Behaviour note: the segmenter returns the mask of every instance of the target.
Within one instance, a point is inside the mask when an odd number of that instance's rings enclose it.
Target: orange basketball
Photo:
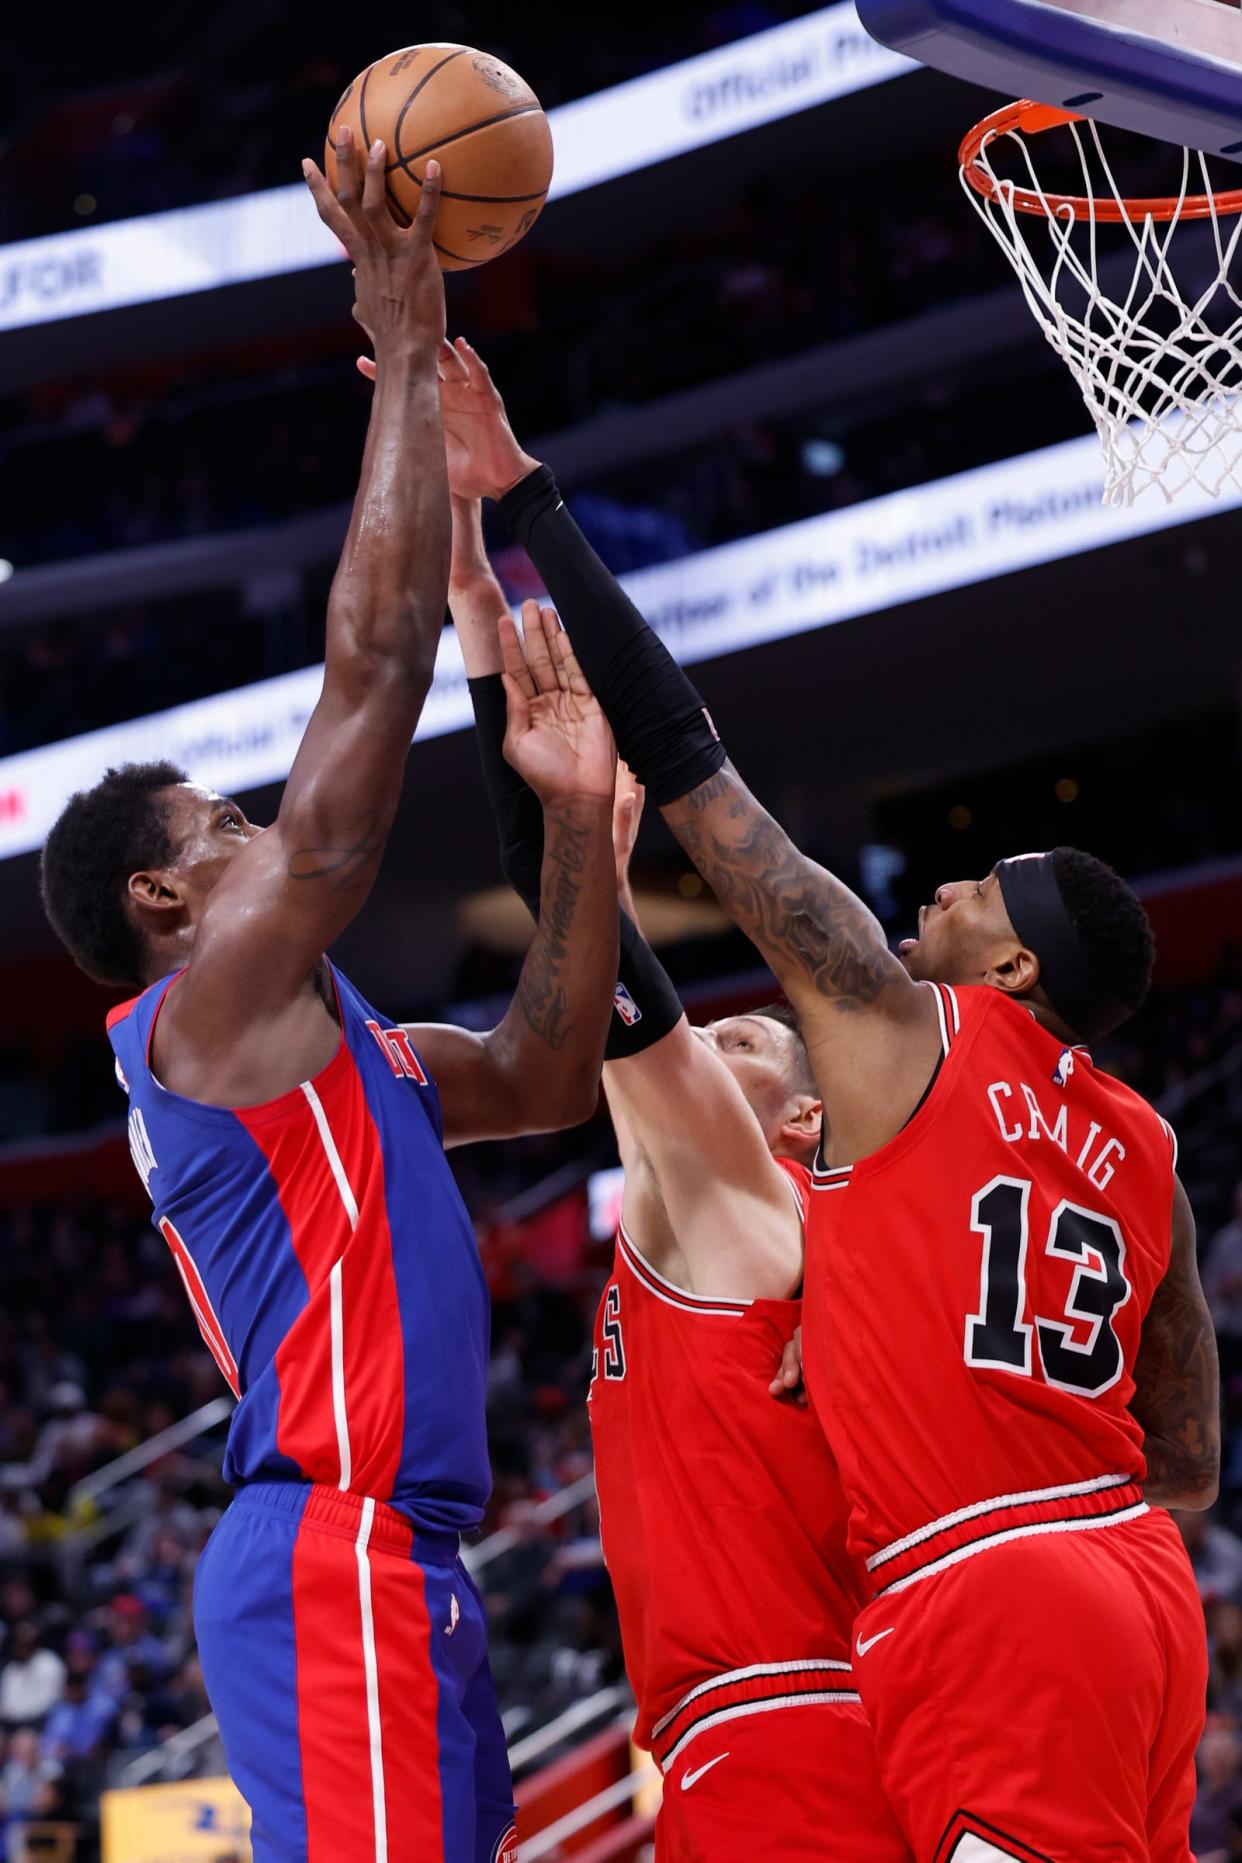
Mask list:
[[[441,165],[444,180],[434,239],[443,270],[477,267],[515,245],[536,221],[546,198],[553,167],[552,139],[547,119],[533,91],[517,73],[495,58],[465,46],[435,43],[410,47],[373,62],[346,89],[331,117],[325,152],[325,172],[332,187],[336,184],[334,141],[338,125],[347,122],[363,155],[374,139],[385,142],[389,209],[401,225],[408,225],[416,208],[426,162],[434,157]]]

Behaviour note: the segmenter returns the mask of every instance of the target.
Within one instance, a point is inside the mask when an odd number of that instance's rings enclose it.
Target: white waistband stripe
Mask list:
[[[1026,1505],[1048,1503],[1078,1497],[1137,1482],[1137,1477],[1131,1474],[1110,1474],[1092,1478],[1082,1482],[1007,1494],[971,1504],[937,1519],[885,1547],[866,1561],[867,1570],[874,1570],[940,1533],[991,1512]]]
[[[1002,1531],[953,1550],[903,1578],[881,1589],[877,1596],[890,1597],[912,1585],[995,1547],[1029,1537],[1057,1533],[1089,1531],[1111,1527],[1136,1519],[1149,1512],[1148,1503],[1142,1502],[1108,1515],[1087,1515],[1035,1523]]]
[[[821,1691],[770,1698],[729,1707],[716,1712],[695,1723],[682,1737],[663,1760],[661,1769],[665,1774],[688,1745],[701,1734],[717,1726],[743,1717],[787,1708],[832,1704],[860,1704],[860,1695],[855,1691],[838,1690],[834,1691]]]
[[[653,1738],[657,1736],[681,1714],[687,1706],[707,1694],[728,1686],[756,1679],[800,1673],[827,1672],[851,1674],[851,1665],[848,1661],[832,1659],[807,1658],[775,1664],[758,1664],[719,1674],[693,1688],[653,1727]]]

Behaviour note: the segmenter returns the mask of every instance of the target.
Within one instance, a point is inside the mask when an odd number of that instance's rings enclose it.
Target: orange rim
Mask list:
[[[998,137],[1013,132],[1034,135],[1085,120],[1082,115],[1023,99],[988,116],[969,132],[958,151],[962,173],[975,191],[989,201],[999,201],[1002,193],[1017,212],[1050,218],[1072,214],[1078,220],[1094,217],[1097,222],[1145,221],[1170,222],[1176,219],[1196,220],[1242,214],[1242,188],[1213,194],[1124,199],[1105,197],[1042,194],[999,182],[982,167],[979,158],[985,146]]]

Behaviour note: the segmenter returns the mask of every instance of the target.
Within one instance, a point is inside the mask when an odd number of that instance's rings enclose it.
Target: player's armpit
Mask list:
[[[663,812],[664,818],[726,910],[766,959],[799,1012],[841,1162],[851,1162],[877,1149],[900,1130],[924,1092],[941,1050],[933,993],[914,984],[888,945],[878,920],[847,886],[803,854],[749,791],[729,763]]]
[[[1175,1184],[1170,1262],[1145,1320],[1135,1372],[1136,1391],[1130,1408],[1144,1429],[1148,1473],[1144,1488],[1147,1500],[1156,1505],[1195,1510],[1210,1507],[1218,1494],[1220,1466],[1220,1412],[1218,1356],[1212,1319],[1199,1281],[1193,1212],[1179,1180]]]
[[[789,1181],[774,1159],[760,1122],[728,1067],[683,1017],[668,1034],[638,1055],[606,1063],[604,1076],[609,1106],[628,1143],[650,1173],[690,1276],[689,1292],[724,1298],[788,1298],[802,1280],[802,1227]]]

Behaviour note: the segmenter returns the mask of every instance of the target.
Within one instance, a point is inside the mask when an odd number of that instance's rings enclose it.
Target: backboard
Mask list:
[[[919,62],[1013,97],[1026,97],[1162,140],[1242,162],[1242,12],[1233,0],[856,0],[859,17],[873,38]]]

